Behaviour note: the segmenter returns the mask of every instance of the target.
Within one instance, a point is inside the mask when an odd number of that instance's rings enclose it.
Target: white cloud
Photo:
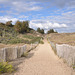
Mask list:
[[[35,28],[35,27],[40,27],[45,29],[49,29],[49,28],[58,28],[61,29],[62,27],[67,27],[68,26],[68,31],[70,28],[74,28],[75,31],[75,28],[74,27],[75,27],[75,11],[74,8],[75,8],[75,0],[62,0],[60,1],[60,0],[0,0],[0,8],[1,10],[0,10],[0,14],[2,13],[3,15],[9,15],[9,16],[12,15],[12,16],[15,16],[16,18],[13,17],[8,17],[8,16],[0,16],[0,20],[1,22],[6,22],[6,21],[11,20],[14,22],[19,19],[20,20],[21,19],[21,20],[25,20],[25,19],[31,19],[30,24],[32,24],[30,25],[31,27]],[[52,12],[52,10],[51,11],[49,10],[48,11],[45,11],[45,12],[48,12],[48,14],[47,15],[50,15],[50,16],[46,16],[46,14],[45,13],[42,13],[42,11],[41,11],[43,9],[43,12],[44,12],[44,9],[48,7],[48,8],[51,8],[53,6],[54,7],[55,6],[57,8],[58,7],[59,11],[56,11],[55,9],[53,9],[53,12]],[[40,12],[36,12],[36,13],[30,11],[39,11],[40,10]],[[35,15],[37,13],[37,14],[43,14],[43,15]],[[21,14],[25,14],[25,15],[20,16]],[[37,19],[41,19],[41,20],[37,20]],[[54,11],[56,11],[54,14]],[[4,9],[6,9],[5,11]],[[71,11],[70,9],[72,9]],[[28,16],[30,16],[29,18]],[[31,14],[31,15],[28,14]],[[27,13],[27,12],[29,12]],[[50,12],[50,14],[49,13]],[[6,13],[8,13],[6,14]],[[51,14],[51,13],[53,13]],[[34,20],[36,20],[34,21]],[[60,8],[60,9],[59,8]],[[34,13],[34,14],[33,13]],[[28,15],[28,16],[27,16]],[[18,16],[19,16],[19,17]],[[32,26],[31,26],[32,25]]]
[[[0,22],[3,22],[4,23],[8,21],[12,20],[13,22],[14,23],[19,19],[8,16],[0,16]]]
[[[40,28],[45,30],[46,31],[53,28],[64,28],[69,27],[65,24],[53,23],[49,22],[51,21],[41,20],[31,20],[30,23],[30,27],[32,28],[36,28],[40,27]]]
[[[30,6],[31,4],[35,4],[35,2],[41,2],[46,4],[47,1],[49,4],[48,6],[51,6],[52,5],[53,6],[59,7],[62,8],[62,7],[69,7],[69,8],[72,8],[72,7],[75,8],[75,0],[61,0],[61,1],[60,0],[0,0],[0,3],[7,3],[8,6],[9,4],[14,4],[14,5],[17,5],[18,2],[20,6],[21,2],[24,2],[22,3],[24,6],[25,2],[27,2],[30,3]],[[30,2],[31,2],[31,3]]]
[[[15,10],[20,12],[33,11],[37,11],[43,8],[41,7],[36,5],[36,2],[16,2],[16,4],[13,4],[13,7],[15,7]]]

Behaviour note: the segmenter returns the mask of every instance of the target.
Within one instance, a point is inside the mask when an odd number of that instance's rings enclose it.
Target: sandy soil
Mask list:
[[[18,70],[13,74],[16,75],[75,75],[70,67],[68,67],[66,63],[64,63],[62,59],[59,59],[57,55],[55,55],[49,43],[45,40],[45,43],[43,45],[39,45],[35,50],[31,51],[28,58],[23,61],[23,64],[22,62],[19,66],[18,64]]]
[[[75,46],[75,33],[52,33],[45,36],[49,37],[49,40],[55,43],[62,44],[68,44],[74,46]]]

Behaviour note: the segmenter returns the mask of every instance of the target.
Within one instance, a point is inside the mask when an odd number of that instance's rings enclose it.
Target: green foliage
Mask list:
[[[30,35],[24,35],[24,38],[30,39],[29,43],[32,43],[39,42],[39,44],[42,37],[38,37]]]
[[[17,37],[3,37],[5,38],[0,38],[0,43],[7,44],[14,44],[21,43],[25,43],[25,40],[22,39]]]
[[[12,21],[8,21],[8,23],[7,21],[5,25],[8,26],[12,27]]]
[[[44,43],[41,39],[40,44],[44,44]]]
[[[0,36],[2,36],[2,31],[0,31]]]
[[[25,44],[30,44],[30,41],[29,40],[25,40]]]
[[[15,25],[13,26],[11,22],[13,21],[9,21],[7,22],[5,23],[7,24],[1,23],[0,24],[0,43],[7,44],[13,44],[22,43],[29,44],[37,42],[40,42],[40,39],[43,37],[38,37],[31,35],[26,35],[22,34],[25,36],[23,38],[19,38],[18,36],[20,33],[29,33],[27,32],[35,34],[37,32],[33,29],[29,28],[29,21],[25,21],[21,22],[22,21],[17,21]],[[44,30],[42,28],[41,32],[43,35]],[[16,30],[16,31],[15,32],[15,30]],[[25,38],[27,39],[24,39]]]
[[[35,37],[31,35],[24,35],[24,37],[30,39],[34,39]]]
[[[40,43],[41,37],[36,37],[29,42],[34,43],[36,42]]]
[[[41,33],[44,34],[44,29],[41,29]]]
[[[24,52],[26,53],[23,53],[21,57],[27,57],[28,56],[28,52]]]
[[[20,43],[24,43],[26,42],[22,39],[18,38],[13,38],[15,39],[11,39],[11,40],[7,42],[10,44],[15,44]]]
[[[73,69],[75,69],[75,66],[73,66]]]
[[[44,34],[44,29],[37,28],[37,32],[42,33],[40,34]]]
[[[34,33],[34,30],[30,30],[30,33]]]
[[[10,73],[14,71],[13,66],[9,64],[7,63],[9,62],[0,62],[0,74],[3,73]]]
[[[16,31],[20,33],[29,32],[29,21],[22,21],[24,22],[17,21],[14,27]]]
[[[55,29],[50,29],[47,33],[47,34],[52,33],[58,33],[53,30]]]
[[[20,33],[22,30],[22,22],[18,21],[17,21],[14,27],[17,33],[18,31]]]

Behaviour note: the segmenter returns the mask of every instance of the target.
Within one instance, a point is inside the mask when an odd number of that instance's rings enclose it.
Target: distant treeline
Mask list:
[[[15,25],[12,24],[12,21],[8,21],[5,23],[0,23],[0,35],[2,35],[2,31],[6,32],[6,31],[10,32],[11,30],[11,32],[14,31],[20,33],[30,33],[31,31],[35,31],[35,30],[30,28],[29,25],[29,21],[18,21],[20,20],[16,21]],[[37,32],[40,32],[38,33],[44,34],[44,32],[45,34],[44,29],[37,28]],[[57,33],[52,29],[50,29],[47,33],[49,34],[50,33]]]
[[[47,34],[54,33],[59,33],[56,31],[53,30],[55,29],[50,29],[47,33]]]
[[[5,23],[0,23],[0,35],[3,31],[6,32],[10,32],[14,31],[20,33],[28,33],[32,30],[34,29],[29,28],[29,21],[20,21],[18,20],[15,24],[14,26],[12,23],[12,21],[9,21]]]

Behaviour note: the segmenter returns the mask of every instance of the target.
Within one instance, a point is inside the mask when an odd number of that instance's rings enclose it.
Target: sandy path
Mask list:
[[[50,46],[50,45],[46,40],[45,43],[43,45],[39,45],[36,49],[30,52],[32,55],[30,58],[25,59],[23,63],[22,63],[17,67],[19,68],[15,74],[13,75],[73,75],[72,72],[72,70],[68,67],[66,63],[62,63],[64,62],[56,56]]]

